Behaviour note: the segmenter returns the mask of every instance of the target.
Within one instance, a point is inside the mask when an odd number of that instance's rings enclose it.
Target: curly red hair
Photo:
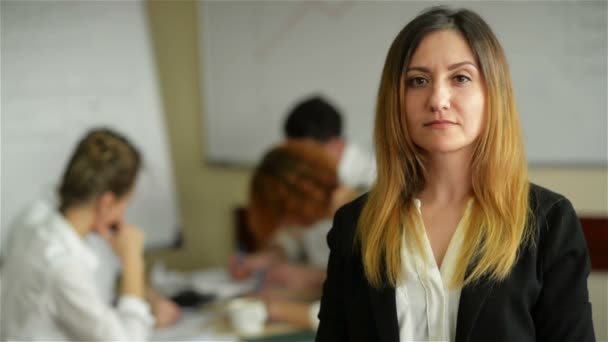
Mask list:
[[[271,149],[265,154],[261,162],[255,169],[250,186],[250,200],[248,210],[248,222],[255,239],[257,247],[264,246],[284,221],[296,222],[303,225],[309,225],[329,215],[331,211],[332,196],[338,185],[336,164],[317,143],[309,141],[290,141]]]

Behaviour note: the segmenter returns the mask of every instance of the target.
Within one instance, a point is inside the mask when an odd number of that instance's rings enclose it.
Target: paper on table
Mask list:
[[[257,281],[254,277],[243,281],[234,281],[225,269],[216,269],[199,272],[192,273],[192,285],[194,289],[202,293],[212,293],[221,299],[242,295],[251,292],[255,289]]]
[[[182,291],[189,290],[194,290],[203,294],[210,294],[214,295],[219,299],[223,299],[241,295],[251,292],[255,290],[257,281],[254,277],[243,281],[237,281],[233,280],[226,270],[221,268],[191,272],[185,272],[169,271],[161,264],[155,264],[151,273],[151,281],[153,286],[162,294],[166,296],[172,296]]]
[[[219,334],[212,329],[206,327],[206,323],[208,323],[215,318],[212,313],[186,310],[182,312],[182,316],[178,322],[174,325],[154,331],[151,337],[151,341],[208,341],[237,342],[241,340],[235,334]]]

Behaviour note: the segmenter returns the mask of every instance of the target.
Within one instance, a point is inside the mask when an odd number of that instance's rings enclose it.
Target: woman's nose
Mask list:
[[[432,88],[432,92],[428,102],[429,108],[431,112],[439,112],[444,111],[450,108],[451,92],[448,86],[441,84],[435,84]]]

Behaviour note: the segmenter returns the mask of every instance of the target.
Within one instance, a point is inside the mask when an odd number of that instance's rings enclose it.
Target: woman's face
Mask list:
[[[472,50],[460,32],[453,30],[442,30],[429,34],[423,39],[413,55],[405,75],[405,115],[408,131],[414,143],[429,154],[436,155],[465,150],[472,150],[474,142],[480,134],[484,118],[485,98],[483,79]]]

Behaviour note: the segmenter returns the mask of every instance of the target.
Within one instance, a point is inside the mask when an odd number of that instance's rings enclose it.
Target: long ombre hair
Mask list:
[[[516,262],[519,247],[531,240],[528,203],[529,184],[522,134],[508,65],[503,49],[490,28],[479,15],[469,10],[454,10],[444,7],[435,7],[425,11],[405,26],[394,40],[389,50],[382,73],[377,102],[374,137],[378,169],[377,182],[370,192],[358,223],[357,244],[361,251],[366,276],[371,285],[378,288],[386,284],[397,287],[402,263],[400,252],[403,234],[411,238],[417,252],[422,251],[423,233],[414,227],[421,222],[412,198],[424,189],[426,173],[423,157],[409,135],[404,113],[405,71],[418,45],[430,33],[440,30],[456,30],[462,33],[475,55],[485,82],[486,92],[485,124],[476,142],[472,164],[472,181],[473,201],[468,214],[463,220],[465,235],[452,285],[465,285],[483,277],[495,280],[505,279]]]

